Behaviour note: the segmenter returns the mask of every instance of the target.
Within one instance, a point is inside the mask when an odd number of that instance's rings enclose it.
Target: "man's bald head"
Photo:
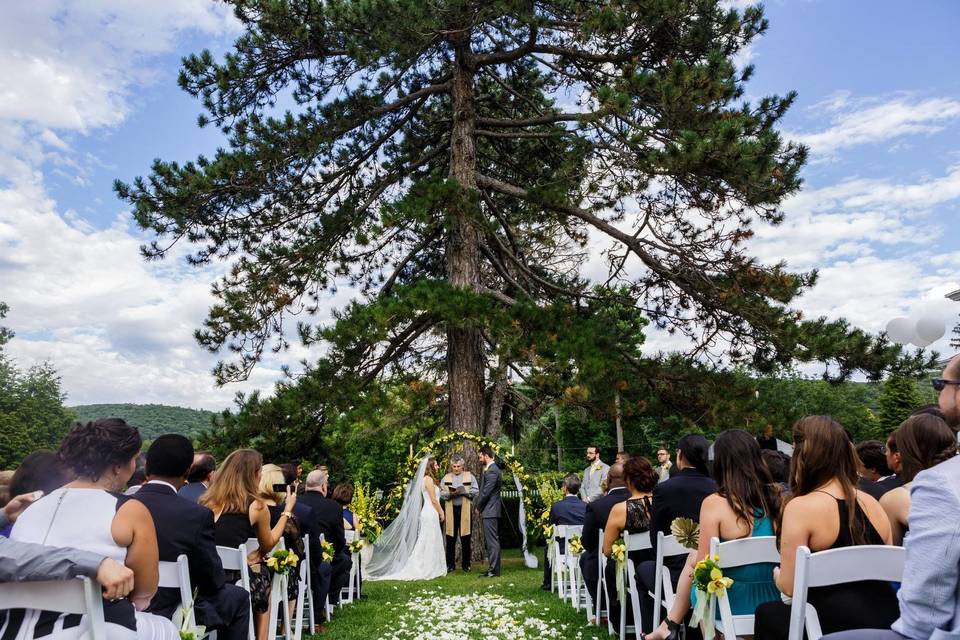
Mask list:
[[[946,384],[940,392],[938,402],[941,410],[946,417],[948,424],[955,429],[960,423],[960,384]],[[960,381],[960,356],[955,356],[949,362],[943,371],[942,376],[945,380],[954,381]]]
[[[619,463],[616,463],[609,468],[607,479],[608,485],[608,489],[611,489],[625,486],[624,479],[624,473],[623,464]]]

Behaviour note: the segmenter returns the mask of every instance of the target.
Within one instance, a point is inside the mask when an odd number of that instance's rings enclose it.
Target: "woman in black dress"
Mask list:
[[[229,455],[218,470],[210,486],[200,499],[200,503],[211,509],[214,513],[216,545],[236,548],[252,537],[258,540],[259,548],[248,557],[252,609],[254,613],[257,640],[266,640],[268,633],[269,596],[272,576],[265,562],[265,557],[278,542],[283,534],[287,521],[291,518],[296,495],[288,490],[284,504],[284,510],[273,523],[270,512],[260,493],[259,482],[263,458],[257,451],[250,449],[239,449]],[[240,575],[227,571],[226,578],[231,582],[238,580]]]
[[[631,536],[647,533],[650,527],[652,492],[659,480],[659,476],[645,457],[633,456],[626,461],[623,466],[624,481],[631,496],[626,501],[615,505],[612,509],[604,528],[604,541],[603,550],[608,559],[604,578],[610,600],[609,619],[615,629],[619,629],[621,607],[616,588],[616,563],[611,557],[612,545],[622,536],[625,529]],[[656,558],[652,549],[630,552],[628,560],[635,564]],[[632,624],[632,615],[628,609],[628,624]]]
[[[813,552],[850,546],[890,544],[892,535],[889,519],[875,498],[857,489],[859,463],[855,449],[842,425],[827,416],[809,416],[798,420],[793,429],[795,451],[791,466],[790,488],[792,497],[784,507],[778,533],[781,556],[780,568],[774,570],[774,579],[781,593],[792,596],[797,547],[806,546]],[[812,588],[808,591],[808,602],[816,608],[824,634],[851,629],[870,628],[886,628],[899,617],[898,603],[891,584],[880,581],[863,581],[858,583]],[[768,602],[756,607],[755,640],[787,640],[791,607],[782,602]]]

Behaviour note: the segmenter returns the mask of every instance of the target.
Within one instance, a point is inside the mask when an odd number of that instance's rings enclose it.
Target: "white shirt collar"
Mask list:
[[[150,480],[143,484],[155,484],[164,485],[168,487],[176,493],[178,493],[177,489],[171,484],[165,481],[159,480]]]
[[[487,471],[494,463],[492,460],[491,462],[487,464],[484,468],[484,471]]]

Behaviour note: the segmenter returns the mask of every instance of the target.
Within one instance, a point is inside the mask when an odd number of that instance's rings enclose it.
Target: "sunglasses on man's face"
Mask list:
[[[960,385],[960,381],[941,378],[932,378],[931,381],[933,388],[937,391],[941,391],[948,385]]]

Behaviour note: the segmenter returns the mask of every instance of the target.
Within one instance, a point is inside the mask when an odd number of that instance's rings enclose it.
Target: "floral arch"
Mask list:
[[[503,460],[506,469],[513,475],[516,489],[520,495],[520,516],[524,521],[520,532],[523,543],[523,552],[528,566],[536,567],[536,558],[527,551],[527,534],[536,527],[534,499],[538,494],[537,488],[533,480],[526,472],[522,464],[514,456],[512,452],[506,450],[495,441],[482,435],[464,432],[455,432],[442,435],[427,443],[415,454],[409,455],[407,460],[401,467],[398,473],[398,483],[391,491],[387,498],[385,506],[385,515],[389,518],[395,517],[399,511],[406,488],[416,473],[421,459],[427,455],[433,455],[454,443],[468,441],[479,447],[488,446],[493,450],[498,460]],[[438,459],[442,467],[446,466]]]

